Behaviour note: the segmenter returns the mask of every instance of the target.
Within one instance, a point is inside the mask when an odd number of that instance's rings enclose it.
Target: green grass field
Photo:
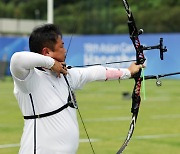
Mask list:
[[[136,128],[132,138],[124,153],[125,154],[179,154],[180,152],[180,80],[170,80],[164,79],[161,87],[156,87],[154,80],[146,81],[146,100],[142,100]],[[86,85],[83,89],[77,92],[77,99],[81,113],[91,139],[94,139],[92,143],[95,150],[96,154],[115,154],[123,142],[127,134],[131,117],[130,109],[131,107],[131,99],[124,99],[122,93],[125,92],[131,92],[134,85],[134,80],[125,80],[118,83],[118,81],[96,82]],[[13,95],[13,81],[9,78],[4,81],[0,81],[0,154],[17,154],[19,147],[17,144],[19,144],[23,128],[23,119],[17,103]],[[81,137],[78,154],[92,154],[92,151],[88,142],[84,142],[87,138],[81,122],[79,119],[80,133],[80,139]]]

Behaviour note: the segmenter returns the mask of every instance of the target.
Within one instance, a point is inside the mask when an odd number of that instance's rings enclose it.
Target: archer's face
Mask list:
[[[52,51],[52,50],[48,48],[48,54],[47,52],[46,56],[49,56],[56,60],[60,62],[64,62],[65,61],[66,51],[64,47],[64,43],[61,38],[60,36],[59,36],[56,43],[54,47],[54,51]]]

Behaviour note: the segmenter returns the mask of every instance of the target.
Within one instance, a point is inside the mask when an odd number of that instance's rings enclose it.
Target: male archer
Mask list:
[[[29,39],[29,47],[31,52],[17,52],[11,57],[10,68],[14,83],[14,93],[17,100],[23,116],[24,116],[24,127],[19,154],[75,154],[78,148],[79,138],[79,131],[75,106],[69,103],[69,99],[73,99],[70,93],[69,85],[74,90],[82,88],[86,83],[99,80],[99,81],[103,81],[121,79],[127,79],[139,71],[139,69],[143,66],[132,63],[129,68],[110,68],[102,66],[95,66],[83,68],[75,68],[67,69],[65,62],[66,51],[64,47],[64,43],[62,39],[62,35],[58,27],[53,24],[45,24],[33,30]],[[68,84],[65,79],[64,75],[68,81]]]

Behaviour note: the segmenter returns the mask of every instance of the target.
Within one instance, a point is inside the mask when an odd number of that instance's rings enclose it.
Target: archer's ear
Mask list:
[[[46,47],[45,46],[42,50],[42,55],[47,56],[49,55],[49,49]]]

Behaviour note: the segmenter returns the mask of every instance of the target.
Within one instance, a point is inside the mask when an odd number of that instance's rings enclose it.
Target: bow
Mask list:
[[[142,65],[145,61],[146,60],[143,52],[145,50],[159,49],[160,51],[160,59],[163,60],[163,53],[167,51],[166,47],[163,47],[163,38],[160,38],[160,43],[159,45],[146,47],[142,46],[139,39],[139,35],[143,33],[143,31],[142,29],[138,30],[132,13],[128,3],[127,0],[122,0],[128,17],[128,24],[130,39],[131,39],[135,49],[136,53],[136,63]],[[133,134],[138,115],[141,99],[140,95],[141,83],[142,80],[141,75],[141,70],[142,72],[141,68],[133,77],[135,81],[134,90],[133,88],[132,97],[132,106],[131,110],[132,114],[132,118],[127,136],[123,144],[118,151],[117,154],[119,154],[123,152],[125,148],[128,144]]]
[[[134,18],[128,3],[127,0],[122,0],[128,17],[128,23],[130,39],[131,39],[135,49],[136,53],[136,60],[130,60],[132,61],[136,61],[136,64],[140,64],[142,65],[145,61],[146,59],[143,52],[144,50],[148,50],[159,49],[160,51],[160,59],[163,60],[163,53],[167,51],[166,47],[163,46],[163,38],[160,38],[160,41],[158,45],[152,46],[142,46],[139,39],[139,35],[143,33],[143,31],[142,29],[138,30],[136,26]],[[133,77],[135,81],[134,90],[133,88],[132,97],[132,106],[131,110],[132,114],[132,118],[127,136],[123,144],[120,148],[117,153],[118,154],[122,153],[128,144],[133,134],[138,115],[141,99],[140,95],[141,83],[143,79],[141,76],[141,70],[142,72],[141,68]],[[156,84],[160,87],[161,83],[159,80],[159,78],[167,76],[175,75],[180,74],[180,72],[175,72],[177,73],[173,73],[160,75],[153,76],[155,75],[145,76],[144,78],[145,80],[150,79],[157,79],[157,80]],[[77,108],[83,125],[87,136],[93,153],[95,153],[87,131],[84,123],[79,109]],[[103,65],[101,64],[91,64],[93,65],[75,66],[68,66],[68,69],[71,69],[73,67],[84,67],[98,65]],[[130,61],[123,61],[121,62],[113,62],[105,63],[105,65],[116,63],[128,62]],[[72,40],[72,38],[73,34],[72,34],[66,54],[66,57]],[[73,33],[74,33],[76,25],[74,27]],[[74,101],[76,105],[76,103],[78,102]],[[67,80],[66,78],[65,76],[65,80]]]

